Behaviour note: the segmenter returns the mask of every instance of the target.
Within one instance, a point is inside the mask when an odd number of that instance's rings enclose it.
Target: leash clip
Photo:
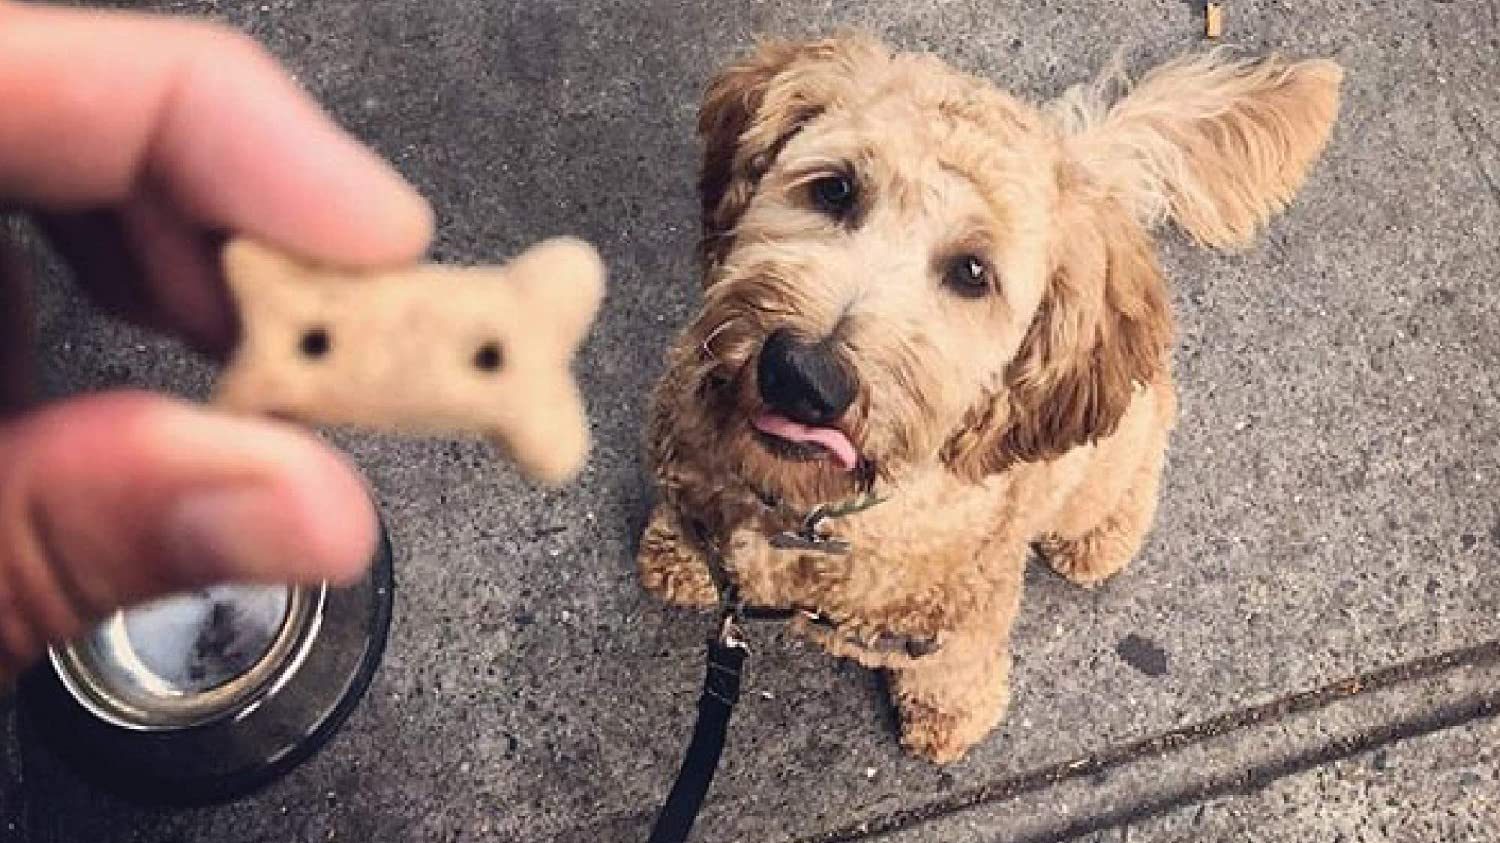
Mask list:
[[[740,625],[741,609],[738,603],[726,605],[722,613],[720,626],[716,640],[718,645],[741,650],[748,653],[749,648]]]

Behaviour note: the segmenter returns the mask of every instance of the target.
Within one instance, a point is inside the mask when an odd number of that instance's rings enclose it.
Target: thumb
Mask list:
[[[357,578],[375,551],[376,522],[369,496],[353,468],[312,436],[281,423],[224,416],[180,402],[138,393],[117,393],[63,402],[0,425],[0,683],[15,675],[52,643],[75,637],[114,610],[153,597],[221,582],[271,583],[342,582]]]

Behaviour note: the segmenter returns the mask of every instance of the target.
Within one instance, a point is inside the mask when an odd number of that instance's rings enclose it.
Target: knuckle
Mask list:
[[[261,42],[245,32],[227,25],[208,21],[196,21],[183,24],[193,29],[199,48],[196,52],[197,59],[221,66],[247,66],[259,68],[275,67],[276,61]]]

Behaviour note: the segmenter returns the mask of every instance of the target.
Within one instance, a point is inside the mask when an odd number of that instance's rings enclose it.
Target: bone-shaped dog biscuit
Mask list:
[[[605,268],[593,247],[573,238],[558,238],[539,243],[502,267],[459,267],[428,264],[394,271],[352,272],[305,263],[249,239],[235,239],[224,248],[223,269],[241,316],[242,338],[218,384],[215,403],[233,410],[274,415],[311,424],[344,425],[423,435],[479,434],[490,439],[530,477],[550,485],[565,482],[579,471],[590,446],[584,406],[570,369],[571,359],[593,321],[603,296]]]

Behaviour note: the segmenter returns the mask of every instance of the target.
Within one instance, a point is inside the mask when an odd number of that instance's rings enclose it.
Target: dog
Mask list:
[[[1031,549],[1072,582],[1091,587],[1127,566],[1151,528],[1176,402],[1171,366],[1172,316],[1150,232],[1170,220],[1201,246],[1243,248],[1292,198],[1325,145],[1337,114],[1342,71],[1333,61],[1232,57],[1219,50],[1168,61],[1130,86],[1114,73],[1042,105],[1031,105],[930,56],[897,52],[862,34],[804,41],[767,41],[714,77],[700,106],[703,308],[672,346],[648,411],[646,458],[659,493],[639,543],[638,568],[645,588],[675,605],[709,607],[727,580],[747,605],[794,610],[793,627],[833,653],[888,672],[906,750],[939,764],[958,760],[1002,720],[1009,701],[1010,634]]]

